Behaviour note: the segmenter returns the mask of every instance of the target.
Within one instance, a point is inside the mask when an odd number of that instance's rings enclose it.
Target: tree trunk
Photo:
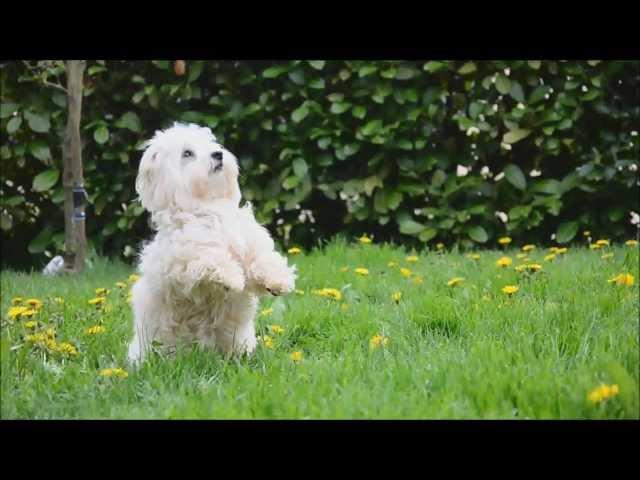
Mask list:
[[[68,115],[63,147],[63,182],[65,197],[64,211],[65,215],[65,251],[64,258],[65,270],[69,272],[79,272],[83,270],[85,260],[86,244],[84,213],[84,200],[79,205],[80,191],[83,196],[83,174],[80,129],[83,86],[83,75],[85,67],[85,61],[71,60],[66,62],[67,86]],[[77,191],[74,200],[74,186]]]

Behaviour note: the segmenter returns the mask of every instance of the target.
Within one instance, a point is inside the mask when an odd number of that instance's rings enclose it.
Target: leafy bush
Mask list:
[[[308,245],[340,231],[353,236],[366,231],[382,238],[415,245],[440,241],[467,248],[477,244],[492,245],[504,233],[527,242],[548,241],[552,233],[560,243],[572,241],[583,229],[620,239],[636,231],[629,221],[629,211],[638,211],[637,132],[640,116],[637,87],[640,76],[640,62],[598,61],[306,61],[270,62],[187,61],[185,70],[176,62],[91,61],[86,68],[83,108],[84,171],[89,199],[87,233],[90,243],[103,253],[132,255],[140,240],[150,235],[146,214],[135,200],[134,183],[142,140],[176,120],[206,124],[241,161],[243,196],[255,204],[257,216],[285,243]],[[66,119],[66,97],[54,84],[65,82],[62,62],[11,62],[0,65],[2,93],[2,204],[0,223],[12,264],[44,260],[43,252],[63,248],[62,140]]]

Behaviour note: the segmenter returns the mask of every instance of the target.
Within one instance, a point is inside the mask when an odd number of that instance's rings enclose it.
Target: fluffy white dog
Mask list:
[[[278,295],[292,291],[295,283],[295,267],[288,266],[286,259],[274,250],[274,243],[267,230],[256,222],[250,204],[240,207],[239,170],[236,157],[219,144],[210,129],[192,125],[175,124],[172,128],[159,132],[147,142],[135,184],[142,204],[151,214],[157,233],[153,241],[143,248],[139,266],[141,277],[133,288],[134,336],[129,348],[129,358],[133,363],[141,361],[154,340],[171,347],[182,341],[215,347],[226,354],[252,352],[256,344],[254,320],[260,293]]]

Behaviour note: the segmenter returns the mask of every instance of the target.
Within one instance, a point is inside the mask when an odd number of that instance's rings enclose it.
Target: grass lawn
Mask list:
[[[181,418],[278,418],[283,419],[384,418],[388,419],[493,418],[639,418],[639,247],[620,245],[595,250],[573,247],[548,261],[549,249],[539,247],[527,254],[533,263],[543,266],[539,271],[517,272],[519,250],[479,251],[476,259],[458,252],[409,252],[387,245],[364,245],[337,240],[321,250],[289,256],[299,269],[298,291],[282,298],[263,297],[257,323],[262,339],[254,356],[226,360],[215,352],[184,348],[168,359],[156,352],[137,372],[126,365],[126,348],[131,335],[132,315],[127,301],[132,267],[101,260],[80,276],[55,278],[4,271],[1,277],[1,418]],[[9,319],[13,297],[41,300],[31,317]],[[607,281],[623,272],[635,276],[633,286]],[[128,375],[106,377],[98,374],[106,368],[122,368]],[[495,262],[505,253],[514,263],[500,268]],[[520,288],[511,295],[501,290],[509,284]],[[89,299],[107,297],[103,304],[89,305]],[[330,290],[318,295],[320,288],[337,288],[339,295]],[[107,288],[109,293],[95,294],[97,288]]]

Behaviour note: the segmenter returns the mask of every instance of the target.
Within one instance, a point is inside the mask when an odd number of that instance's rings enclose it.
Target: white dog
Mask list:
[[[256,344],[254,320],[260,294],[270,293],[276,295],[292,292],[295,282],[295,267],[288,266],[286,259],[274,250],[274,243],[267,230],[256,222],[250,205],[239,206],[241,195],[238,183],[239,170],[236,158],[219,144],[210,129],[192,125],[175,124],[172,128],[159,132],[148,142],[139,167],[136,186],[142,205],[150,212],[157,235],[141,252],[140,271],[141,277],[133,287],[134,335],[128,355],[132,362],[141,361],[154,340],[172,348],[182,340],[217,348],[225,354],[252,352]]]

